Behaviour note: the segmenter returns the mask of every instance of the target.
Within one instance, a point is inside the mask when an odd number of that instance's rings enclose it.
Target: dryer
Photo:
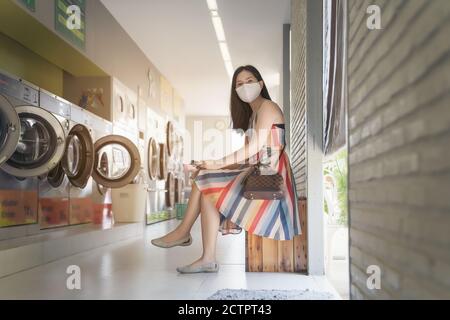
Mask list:
[[[92,179],[92,191],[91,196],[93,212],[93,221],[95,225],[100,225],[104,228],[109,228],[113,225],[112,204],[111,189],[108,187]],[[86,125],[90,130],[94,144],[101,139],[105,137],[113,135],[112,123],[89,112],[86,112]],[[112,159],[111,152],[110,153],[107,147],[103,150],[99,150],[97,153],[94,148],[94,166],[92,169],[108,177],[110,174],[110,168]]]
[[[100,185],[111,189],[112,203],[112,209],[115,215],[123,215],[125,212],[114,212],[116,204],[118,208],[124,207],[121,204],[116,202],[124,198],[134,204],[133,198],[133,194],[122,190],[132,183],[136,183],[141,171],[141,161],[139,151],[135,143],[125,136],[117,134],[114,134],[97,140],[95,144],[96,164],[93,171],[93,179]],[[102,162],[101,158],[104,154],[109,161],[106,168]],[[144,197],[141,201],[145,201]]]
[[[149,107],[147,107],[146,132],[146,154],[147,162],[146,162],[148,181],[147,206],[146,210],[147,224],[151,224],[166,219],[168,214],[166,207],[166,191],[165,180],[167,176],[167,161],[168,157],[165,142],[165,129],[164,125],[165,121],[162,117],[155,112]]]
[[[92,176],[97,185],[103,188],[116,189],[120,189],[128,185],[137,181],[138,175],[141,171],[141,157],[137,146],[138,140],[137,132],[114,124],[112,129],[113,135],[106,135],[95,141],[94,148],[94,154],[95,158]],[[110,198],[113,198],[112,193]]]
[[[2,139],[0,154],[1,169],[0,174],[0,227],[38,223],[38,177],[46,175],[57,166],[64,153],[65,131],[59,120],[51,113],[39,107],[39,88],[25,81],[5,73],[0,73],[0,100],[2,121],[5,125],[1,133]]]
[[[92,133],[93,129],[88,120],[89,117],[88,112],[77,106],[72,104],[71,107],[71,127],[67,137],[66,148],[66,154],[62,162],[64,170],[69,180],[70,206],[70,224],[72,225],[89,223],[93,221],[94,211],[94,207],[92,198],[93,184],[91,176],[94,165],[94,147]]]
[[[51,170],[46,174],[39,176],[39,201],[38,205],[39,221],[41,229],[51,228],[65,226],[69,224],[70,203],[69,202],[69,181],[63,169],[62,160],[58,162],[55,168]],[[59,122],[64,130],[64,136],[67,137],[70,129],[70,118],[71,104],[67,101],[47,91],[40,89],[39,96],[39,107],[51,113]]]
[[[141,169],[142,162],[138,146],[139,144],[139,133],[137,128],[123,126],[120,124],[113,123],[113,135],[106,139],[113,158],[111,172],[113,177],[122,175],[121,171],[126,170],[131,166],[138,165],[134,170],[136,173],[131,181],[126,184],[133,182],[137,175]],[[137,157],[134,156],[137,151]]]
[[[168,190],[168,194],[166,194],[166,206],[172,208],[173,208],[176,203],[184,203],[184,177],[183,154],[183,130],[178,123],[169,120],[166,125],[166,144],[168,147],[168,151],[169,157],[168,164],[169,177],[166,181],[166,189]]]

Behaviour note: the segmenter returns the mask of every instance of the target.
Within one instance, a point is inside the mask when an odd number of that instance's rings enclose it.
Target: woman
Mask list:
[[[241,129],[247,133],[245,146],[220,160],[201,162],[192,184],[192,189],[184,219],[178,227],[164,237],[152,240],[153,245],[165,248],[176,246],[188,246],[193,242],[189,231],[201,212],[201,219],[203,250],[202,256],[191,264],[176,269],[181,273],[217,272],[219,267],[216,261],[216,242],[218,229],[224,234],[233,234],[240,233],[243,227],[249,233],[278,240],[288,240],[301,233],[296,194],[291,167],[284,149],[285,141],[284,118],[281,110],[276,103],[272,102],[265,84],[258,70],[252,66],[242,66],[237,69],[233,75],[230,105],[233,129]],[[249,165],[257,161],[266,164],[264,170],[269,170],[267,174],[280,173],[284,179],[285,195],[281,200],[249,200],[243,197],[243,186],[242,181],[249,169]]]

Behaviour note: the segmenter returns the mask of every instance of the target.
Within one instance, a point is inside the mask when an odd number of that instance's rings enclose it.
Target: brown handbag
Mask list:
[[[278,173],[271,175],[262,175],[260,168],[262,165],[258,160],[258,163],[252,166],[242,181],[243,187],[243,195],[246,199],[253,200],[259,199],[260,200],[278,200],[284,197],[285,194],[283,177]],[[284,145],[283,147],[278,160],[279,161],[284,150]]]

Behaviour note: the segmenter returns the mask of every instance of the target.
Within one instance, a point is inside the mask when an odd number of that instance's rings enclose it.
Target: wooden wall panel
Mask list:
[[[278,272],[279,268],[278,267],[278,248],[277,241],[267,238],[262,238],[262,246],[263,250],[262,255],[263,253],[263,272]]]
[[[250,272],[263,272],[263,261],[262,242],[263,244],[262,237],[250,235],[247,240],[247,248],[248,258],[247,263],[246,270]]]
[[[288,240],[286,241],[277,241],[278,243],[278,262],[279,272],[293,272],[294,270],[294,241],[292,240]]]
[[[294,238],[294,272],[307,272],[307,257],[308,259],[307,250],[307,204],[306,199],[300,199],[299,202],[299,210],[302,233],[300,236]]]

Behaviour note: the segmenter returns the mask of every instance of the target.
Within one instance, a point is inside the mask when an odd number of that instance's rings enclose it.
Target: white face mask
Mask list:
[[[244,84],[237,88],[236,91],[238,95],[241,100],[247,103],[250,103],[254,101],[260,94],[262,90],[262,89],[259,82],[255,82],[257,83],[252,83]]]

